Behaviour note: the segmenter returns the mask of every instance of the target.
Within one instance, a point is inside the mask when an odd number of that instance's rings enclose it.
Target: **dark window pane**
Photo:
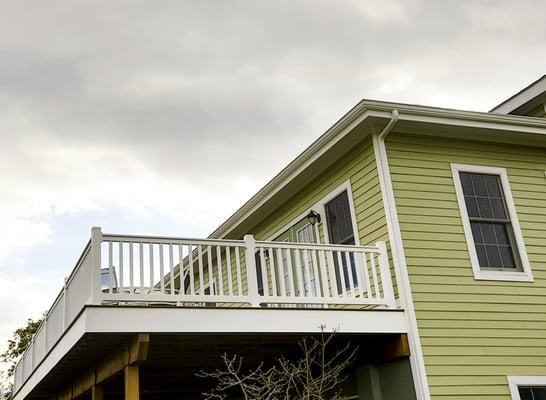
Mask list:
[[[481,245],[476,245],[476,249],[479,263],[480,267],[487,267],[488,265],[488,263],[486,253],[485,246]]]
[[[482,196],[487,197],[487,190],[486,186],[485,177],[484,175],[474,174],[472,174],[472,180],[476,196]]]
[[[496,197],[500,198],[501,196],[499,180],[499,177],[492,175],[486,175],[485,177],[487,189],[488,193],[490,197]]]
[[[477,222],[471,222],[471,227],[473,235],[474,242],[477,243],[483,243],[483,237],[482,235],[480,226],[481,224]]]
[[[503,268],[516,268],[516,266],[513,255],[511,247],[507,246],[500,246],[499,248],[502,261],[503,265]]]
[[[506,215],[504,205],[502,199],[498,198],[494,198],[490,199],[492,209],[493,217],[497,219],[506,219]]]
[[[477,202],[475,197],[473,197],[465,196],[465,201],[467,208],[467,210],[469,217],[477,217],[481,216],[479,214]]]
[[[533,388],[532,391],[534,398],[534,400],[546,400],[546,388]]]
[[[492,218],[493,214],[489,200],[487,197],[479,197],[477,198],[479,213],[481,218]]]
[[[484,241],[483,242],[487,244],[496,244],[496,239],[494,231],[494,226],[493,224],[485,223],[480,223],[482,233]]]
[[[502,265],[500,257],[499,248],[495,245],[486,245],[486,250],[488,261],[488,267],[495,268],[502,268]]]
[[[461,184],[462,186],[464,195],[474,195],[474,192],[472,184],[471,175],[467,173],[460,173]]]
[[[347,192],[344,192],[325,205],[327,222],[330,238],[330,242],[336,244],[354,244],[354,235]]]
[[[533,400],[532,394],[530,388],[521,388],[521,387],[517,390],[519,390],[519,393],[521,400]]]
[[[493,224],[494,227],[497,243],[503,245],[510,245],[510,242],[507,231],[507,226],[504,224]]]

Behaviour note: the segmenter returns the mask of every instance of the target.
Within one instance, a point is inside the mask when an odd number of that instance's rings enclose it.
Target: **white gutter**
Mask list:
[[[386,137],[390,134],[400,118],[399,112],[395,107],[391,114],[391,119],[379,134],[373,134],[373,143],[386,218],[393,262],[401,305],[405,312],[410,350],[410,361],[416,394],[418,400],[430,400],[430,394],[419,333],[417,323],[404,250],[391,178],[385,142]]]

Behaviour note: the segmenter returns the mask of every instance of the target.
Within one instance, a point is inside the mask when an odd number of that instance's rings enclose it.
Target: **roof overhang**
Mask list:
[[[524,115],[542,103],[546,102],[546,75],[543,76],[520,91],[492,109],[490,112],[495,113]]]
[[[211,238],[238,238],[245,234],[264,218],[330,166],[344,154],[371,133],[374,127],[382,128],[391,119],[394,108],[399,111],[399,121],[394,130],[398,132],[459,138],[472,140],[502,142],[523,145],[546,147],[546,120],[520,116],[468,111],[368,100],[363,100],[352,109],[298,156],[210,235]]]

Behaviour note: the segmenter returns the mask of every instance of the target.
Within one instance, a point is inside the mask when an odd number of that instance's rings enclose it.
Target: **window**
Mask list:
[[[509,185],[505,169],[488,167],[452,164],[454,181],[470,256],[476,279],[509,280],[532,280],[532,277]]]
[[[542,376],[509,376],[508,379],[510,391],[513,400],[546,400],[546,377]]]
[[[326,216],[330,241],[331,243],[353,245],[355,244],[350,207],[346,190],[325,205]]]
[[[325,204],[325,209],[328,233],[331,244],[355,245],[355,240],[350,207],[347,191],[344,191],[332,200]],[[351,272],[353,282],[358,282],[357,277],[356,265],[353,252],[349,257],[350,268],[347,264],[346,258],[342,257],[342,264],[343,276],[345,284],[345,289],[350,289],[349,268]],[[341,277],[337,277],[338,291],[341,292],[342,286]],[[335,271],[338,271],[338,257],[334,254]]]

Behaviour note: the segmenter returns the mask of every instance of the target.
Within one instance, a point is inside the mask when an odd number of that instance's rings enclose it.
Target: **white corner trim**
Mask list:
[[[476,280],[489,280],[510,281],[533,282],[533,277],[523,237],[511,191],[508,176],[505,168],[477,165],[457,164],[452,162],[451,166],[455,190],[460,212],[469,254],[474,275]],[[517,250],[520,257],[523,271],[485,271],[480,268],[470,223],[459,173],[461,172],[476,173],[495,175],[500,176],[502,189],[515,238]]]
[[[519,393],[518,387],[521,386],[546,387],[546,376],[508,376],[507,378],[512,399],[513,400],[521,400]]]
[[[403,244],[390,172],[384,136],[381,140],[375,132],[372,136],[378,174],[387,223],[389,238],[401,305],[404,309],[406,320],[410,350],[410,362],[417,400],[430,400],[430,393],[424,359],[413,301]]]

